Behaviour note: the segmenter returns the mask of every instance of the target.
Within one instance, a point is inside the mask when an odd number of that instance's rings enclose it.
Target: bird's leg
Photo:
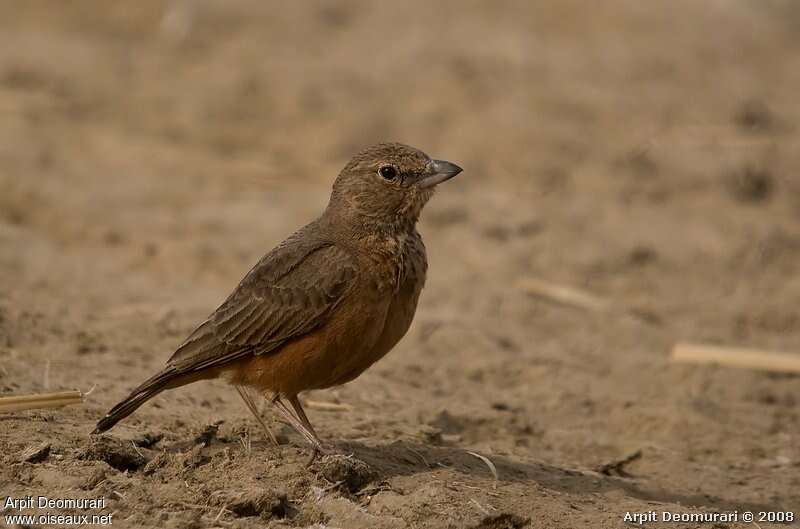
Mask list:
[[[319,439],[316,433],[305,412],[297,395],[292,395],[294,396],[288,397],[289,402],[296,413],[298,417],[305,427],[313,434],[315,438]]]
[[[238,385],[234,386],[248,408],[255,417],[267,436],[276,447],[278,443],[275,437],[269,429],[258,411],[252,398],[245,387]]]
[[[288,398],[289,402],[295,411],[298,417],[303,424],[316,439],[321,446],[321,443],[312,425],[305,412],[297,395],[293,395]],[[312,454],[305,466],[310,467],[320,453],[320,449],[315,445]]]
[[[283,418],[303,437],[311,444],[315,451],[321,450],[321,443],[319,439],[313,431],[308,429],[299,418],[294,415],[281,399],[279,394],[276,392],[270,400],[271,403]]]

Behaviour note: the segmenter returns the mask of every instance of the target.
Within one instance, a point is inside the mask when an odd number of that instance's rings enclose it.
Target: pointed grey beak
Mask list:
[[[441,160],[431,160],[428,167],[429,174],[422,178],[418,183],[420,188],[426,188],[434,186],[448,180],[453,177],[462,172],[462,168],[450,162]]]

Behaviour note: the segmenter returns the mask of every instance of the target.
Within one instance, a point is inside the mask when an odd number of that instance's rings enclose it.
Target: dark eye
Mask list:
[[[393,180],[397,175],[396,169],[392,166],[387,165],[382,167],[378,171],[381,177],[388,180]]]

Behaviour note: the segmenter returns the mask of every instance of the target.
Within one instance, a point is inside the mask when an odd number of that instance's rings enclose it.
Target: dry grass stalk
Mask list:
[[[609,313],[615,313],[631,317],[646,323],[658,323],[659,319],[657,315],[639,309],[624,306],[613,301],[574,287],[552,283],[544,280],[530,277],[521,279],[516,286],[526,293],[554,303],[594,312]]]
[[[85,398],[85,394],[78,390],[31,395],[0,397],[0,412],[11,412],[45,408],[57,408],[68,405],[84,403]]]
[[[517,286],[526,293],[554,302],[564,305],[581,308],[587,310],[601,312],[612,310],[613,304],[608,300],[587,292],[573,287],[551,283],[540,279],[530,277],[522,279]]]
[[[611,461],[600,466],[596,469],[600,474],[609,475],[617,474],[623,477],[631,476],[625,470],[625,466],[641,458],[642,454],[642,449],[637,449],[637,450],[623,457]]]
[[[489,516],[492,514],[476,500],[474,498],[470,498],[470,502],[474,504],[480,512],[484,514],[485,516]]]
[[[495,482],[493,486],[496,490],[497,484],[498,479],[499,481],[499,475],[496,467],[493,462],[486,457],[480,454],[471,451],[467,451],[467,453],[479,459],[485,463],[489,469],[494,478]]]
[[[278,442],[276,438],[264,421],[256,406],[254,401],[247,388],[236,384],[235,388],[248,408],[254,416],[267,437],[267,438],[271,440],[274,446],[278,446]],[[247,451],[249,455],[249,449]]]
[[[220,510],[214,519],[212,523],[217,523],[226,511],[228,506],[227,502]]]
[[[762,350],[726,347],[699,344],[683,343],[678,343],[672,349],[671,358],[672,362],[703,364],[717,364],[722,366],[749,369],[784,372],[800,373],[800,355],[774,352]]]

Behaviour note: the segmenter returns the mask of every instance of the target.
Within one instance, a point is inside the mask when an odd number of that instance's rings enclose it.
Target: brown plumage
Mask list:
[[[427,262],[424,244],[415,227],[421,211],[437,185],[462,171],[452,163],[434,160],[421,151],[398,143],[374,145],[357,154],[344,168],[334,183],[329,205],[320,217],[302,228],[262,258],[221,305],[178,348],[161,371],[143,383],[99,421],[94,433],[106,431],[161,391],[204,379],[222,377],[234,384],[251,410],[261,422],[246,388],[253,388],[268,397],[279,413],[318,450],[320,443],[296,396],[302,391],[331,387],[351,381],[390,350],[400,340],[410,326],[426,276]],[[291,404],[294,413],[282,402],[283,397]]]

